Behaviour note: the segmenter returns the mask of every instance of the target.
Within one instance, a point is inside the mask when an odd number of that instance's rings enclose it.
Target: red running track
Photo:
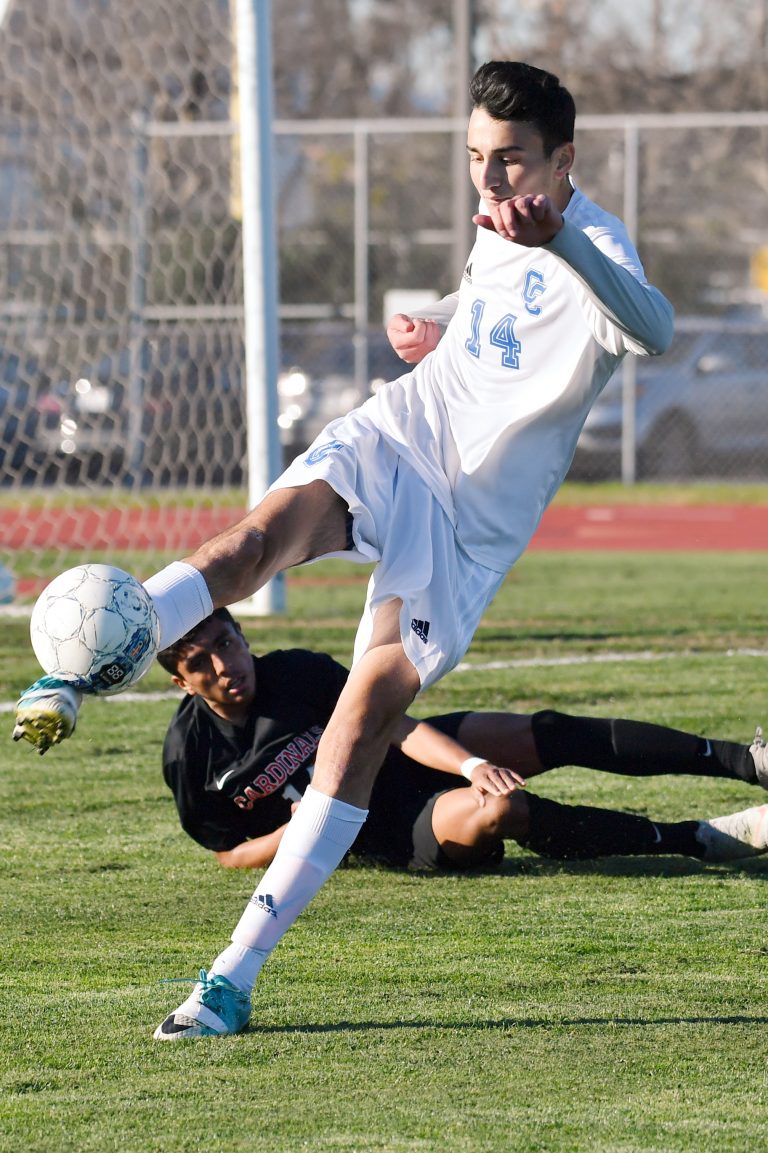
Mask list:
[[[768,549],[768,506],[734,505],[613,505],[582,507],[554,506],[548,509],[531,544],[532,548],[551,550],[704,551],[751,551]]]
[[[556,505],[548,509],[530,547],[539,550],[583,551],[604,550],[653,551],[768,550],[768,506],[736,505],[698,505],[684,506],[627,504],[578,507]],[[240,512],[236,509],[194,508],[80,508],[71,509],[0,509],[0,539],[5,550],[56,548],[106,550],[132,550],[162,549],[184,554],[236,520]]]

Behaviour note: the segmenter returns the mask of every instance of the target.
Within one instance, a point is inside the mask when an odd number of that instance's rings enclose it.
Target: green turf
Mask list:
[[[7,741],[0,780],[4,992],[0,1034],[0,1152],[257,1153],[673,1153],[762,1150],[768,1131],[767,1033],[768,955],[763,921],[768,860],[708,868],[684,859],[623,859],[566,866],[542,860],[512,845],[502,869],[488,876],[415,876],[353,866],[336,874],[284,941],[259,980],[252,1030],[242,1036],[173,1046],[152,1042],[152,1028],[187,992],[161,979],[192,976],[222,948],[253,886],[252,875],[223,871],[180,832],[158,768],[162,735],[173,701],[89,701],[73,740],[43,757]],[[749,653],[764,640],[764,556],[529,555],[510,577],[466,658],[475,670],[458,671],[418,702],[418,712],[454,707],[534,709],[543,705],[658,720],[748,741],[765,705],[766,660]],[[560,799],[620,807],[672,819],[739,809],[764,797],[743,784],[688,778],[636,780],[568,768],[536,781],[537,792]],[[308,644],[346,657],[364,587],[351,567],[318,566],[290,584],[291,618],[246,624],[254,646]],[[36,675],[23,621],[1,620],[0,685],[8,701]],[[161,690],[166,678],[154,670],[140,687]],[[633,655],[615,663],[573,663],[581,658]],[[346,578],[336,586],[324,582],[334,570]]]

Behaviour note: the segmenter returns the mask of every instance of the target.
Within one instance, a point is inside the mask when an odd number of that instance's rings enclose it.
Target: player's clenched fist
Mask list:
[[[549,196],[543,194],[534,196],[529,195],[497,200],[486,199],[488,214],[479,214],[473,217],[473,222],[479,226],[495,232],[503,238],[525,246],[539,247],[549,242],[563,226],[563,217]]]
[[[437,347],[442,335],[442,329],[436,321],[409,317],[404,314],[397,314],[391,318],[387,327],[387,336],[396,353],[408,364],[416,364]]]

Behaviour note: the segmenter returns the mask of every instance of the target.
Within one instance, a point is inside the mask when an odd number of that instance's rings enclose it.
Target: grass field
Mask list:
[[[145,696],[88,702],[74,739],[43,757],[6,740],[0,788],[3,870],[4,1009],[0,1029],[0,1153],[182,1153],[402,1153],[691,1153],[760,1150],[768,1146],[768,954],[764,920],[768,859],[708,868],[683,858],[625,859],[565,866],[538,858],[512,845],[499,872],[476,876],[421,876],[353,866],[337,872],[284,941],[259,980],[251,1029],[241,1036],[173,1046],[154,1043],[151,1030],[186,994],[186,986],[162,984],[164,978],[192,978],[224,945],[254,884],[254,876],[226,872],[181,833],[159,770],[160,747],[174,700],[154,698],[166,680],[155,670],[141,684]],[[530,709],[548,706],[603,715],[622,714],[750,741],[757,721],[766,720],[765,559],[760,555],[539,554],[523,559],[487,616],[463,667],[417,703],[422,714],[451,707]],[[684,777],[640,781],[568,768],[536,780],[536,791],[559,799],[619,807],[668,819],[717,814],[758,802],[764,796],[745,785]],[[255,648],[307,644],[346,659],[364,586],[357,571],[319,566],[290,586],[290,619],[246,624]],[[23,620],[6,619],[0,632],[0,684],[7,703],[37,675]]]

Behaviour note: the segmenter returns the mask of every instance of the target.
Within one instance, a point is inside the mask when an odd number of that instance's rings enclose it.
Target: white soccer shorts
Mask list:
[[[419,674],[422,691],[450,671],[465,654],[483,615],[506,575],[483,567],[466,554],[457,540],[453,524],[425,481],[358,411],[328,425],[303,456],[296,458],[271,489],[296,487],[322,478],[346,501],[353,518],[354,549],[326,555],[363,562],[377,562],[368,585],[365,605],[355,641],[354,660],[358,660],[369,646],[376,607],[394,598],[402,599],[401,637],[405,653]]]

